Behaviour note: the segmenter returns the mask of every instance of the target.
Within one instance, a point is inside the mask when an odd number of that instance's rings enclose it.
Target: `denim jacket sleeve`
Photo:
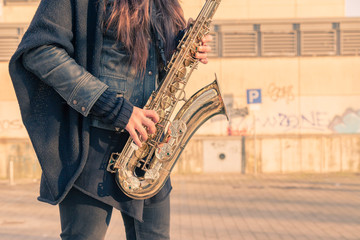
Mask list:
[[[91,108],[100,96],[108,87],[107,85],[91,74],[78,64],[77,64],[75,60],[69,56],[67,52],[63,49],[54,45],[44,45],[30,50],[23,55],[23,66],[33,73],[48,85],[54,88],[57,93],[73,108],[84,116],[86,117],[89,113]]]

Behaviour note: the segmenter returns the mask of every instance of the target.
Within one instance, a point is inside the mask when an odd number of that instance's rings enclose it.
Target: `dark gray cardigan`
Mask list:
[[[103,10],[103,0],[42,0],[36,13],[16,52],[10,60],[9,69],[20,107],[23,122],[28,132],[43,171],[41,182],[39,200],[53,204],[59,203],[65,196],[83,169],[87,158],[89,146],[89,120],[85,117],[88,113],[71,107],[53,88],[47,85],[30,72],[26,70],[22,64],[22,54],[30,49],[49,44],[57,45],[65,49],[70,56],[94,76],[98,76],[98,71],[102,42],[101,22]],[[94,89],[100,94],[105,90],[103,85],[101,89]]]

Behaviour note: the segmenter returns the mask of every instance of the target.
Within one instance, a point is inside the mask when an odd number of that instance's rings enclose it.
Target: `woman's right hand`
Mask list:
[[[159,121],[159,117],[157,113],[153,110],[145,110],[134,106],[133,111],[128,123],[125,128],[127,130],[137,146],[141,147],[142,145],[141,141],[146,141],[148,137],[148,134],[154,134],[156,130],[155,124]]]

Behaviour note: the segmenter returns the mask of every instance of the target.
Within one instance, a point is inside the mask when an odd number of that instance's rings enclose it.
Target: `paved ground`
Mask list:
[[[176,175],[172,177],[174,189],[172,193],[171,234],[173,240],[209,240],[213,239],[238,240],[339,240],[360,240],[360,174],[304,175],[261,175],[255,176],[235,174],[207,175]],[[3,181],[0,185],[0,240],[59,239],[59,233],[58,208],[36,201],[38,183],[18,184],[12,187]],[[121,216],[115,211],[107,236],[105,240],[119,240],[124,238]]]

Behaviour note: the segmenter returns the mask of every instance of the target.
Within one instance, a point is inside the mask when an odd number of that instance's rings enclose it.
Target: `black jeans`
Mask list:
[[[74,188],[73,188],[59,205],[62,232],[60,236],[62,240],[99,240],[104,239],[111,218],[113,207],[108,205],[89,196]],[[144,206],[143,218],[144,222],[141,222],[123,213],[122,213],[126,234],[127,240],[166,240],[170,239],[169,235],[170,221],[170,198],[169,196],[163,200],[164,201],[149,204]]]

